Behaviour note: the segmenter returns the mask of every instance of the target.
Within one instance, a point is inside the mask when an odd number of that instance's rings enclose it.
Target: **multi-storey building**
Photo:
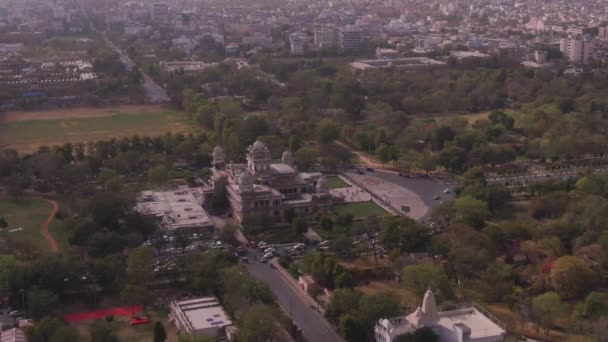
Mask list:
[[[336,30],[331,27],[318,27],[313,30],[313,40],[315,47],[320,48],[328,48],[336,46]]]
[[[302,55],[304,52],[305,37],[304,37],[299,33],[292,33],[290,36],[290,53],[293,55]]]
[[[591,57],[592,43],[593,42],[585,40],[579,36],[573,37],[563,38],[560,42],[560,50],[566,59],[567,58],[570,62],[577,63],[588,63]]]
[[[340,50],[345,53],[356,53],[360,51],[363,34],[362,30],[354,26],[349,25],[340,29],[340,40],[339,38],[340,46]]]
[[[169,5],[166,3],[154,3],[152,9],[152,19],[156,22],[165,22],[168,20],[169,12]]]

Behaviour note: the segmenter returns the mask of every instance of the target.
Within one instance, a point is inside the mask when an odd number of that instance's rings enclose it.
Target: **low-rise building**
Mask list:
[[[361,60],[350,63],[350,65],[353,69],[366,71],[367,70],[387,68],[392,68],[390,67],[405,69],[422,69],[447,66],[446,63],[425,57],[411,57],[407,58]]]
[[[204,200],[202,188],[190,188],[186,186],[181,186],[175,189],[164,191],[146,191],[142,192],[135,207],[140,214],[153,216],[158,219],[162,229],[171,232],[187,230],[193,230],[207,232],[213,232],[214,226],[212,221],[202,206]]]
[[[201,298],[191,299],[180,301],[172,301],[170,304],[170,321],[174,323],[178,331],[186,334],[195,335],[204,335],[216,340],[225,340],[229,337],[226,331],[232,324],[232,322],[218,301],[216,297],[203,297]]]
[[[207,68],[213,66],[217,65],[217,63],[207,63],[199,61],[163,61],[159,63],[162,70],[172,74],[177,72],[182,73],[185,75],[193,75],[201,72]]]
[[[491,342],[502,341],[506,333],[506,326],[479,306],[475,305],[454,310],[442,311],[437,310],[435,298],[433,292],[429,289],[425,294],[421,305],[412,313],[406,316],[381,319],[375,324],[374,331],[376,342],[391,342],[401,335],[413,332],[422,328],[431,328],[439,338],[439,342]]]

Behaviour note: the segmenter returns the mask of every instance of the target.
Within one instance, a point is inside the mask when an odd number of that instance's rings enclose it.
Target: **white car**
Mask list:
[[[321,247],[329,246],[332,243],[328,240],[324,240],[326,241],[322,241],[319,245]]]
[[[304,250],[305,248],[305,244],[301,243],[297,244],[293,246],[293,250]]]
[[[261,258],[264,260],[269,260],[275,257],[273,253],[267,253]]]
[[[264,250],[265,255],[266,254],[270,254],[269,253],[273,254],[277,251],[273,248],[271,247]]]
[[[443,193],[446,194],[452,193],[450,192],[452,191],[448,188],[444,189]]]

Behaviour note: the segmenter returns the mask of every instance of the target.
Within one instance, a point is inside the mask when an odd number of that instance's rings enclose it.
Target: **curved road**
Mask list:
[[[49,231],[49,226],[52,221],[59,210],[59,206],[57,202],[53,200],[46,200],[53,206],[52,210],[47,219],[41,226],[41,233],[47,241],[52,252],[57,253],[59,250],[56,241]]]

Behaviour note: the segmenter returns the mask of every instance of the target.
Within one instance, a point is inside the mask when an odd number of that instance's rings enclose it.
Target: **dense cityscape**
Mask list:
[[[369,0],[361,1],[335,0],[0,0],[0,342],[234,341],[239,342],[381,342],[608,341],[608,5],[600,0]]]

